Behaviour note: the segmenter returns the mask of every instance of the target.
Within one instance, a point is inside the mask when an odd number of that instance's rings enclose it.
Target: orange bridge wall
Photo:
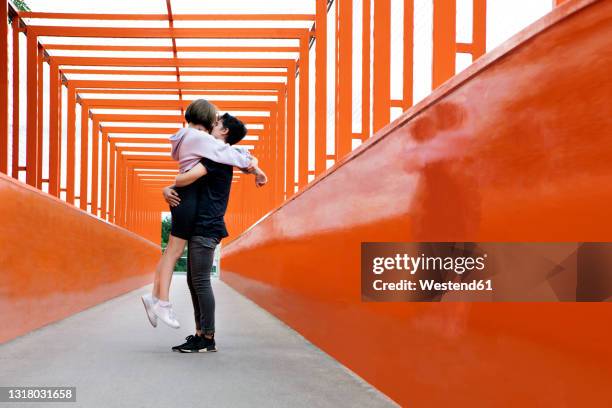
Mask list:
[[[159,246],[132,233],[96,218],[47,194],[0,174],[0,310],[4,319],[0,333],[0,343],[11,339],[127,292],[143,286],[152,281],[154,268],[161,252]]]
[[[366,241],[612,241],[612,188],[612,126],[610,66],[612,1],[576,1],[568,2],[474,64],[396,120],[303,191],[224,248],[222,279],[301,333],[306,338],[403,406],[419,407],[534,406],[612,406],[612,350],[612,304],[601,303],[362,303],[360,299],[360,243]]]

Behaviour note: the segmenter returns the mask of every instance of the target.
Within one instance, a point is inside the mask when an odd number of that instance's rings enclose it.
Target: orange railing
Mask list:
[[[38,190],[0,174],[0,233],[2,245],[0,252],[0,309],[5,317],[0,332],[0,343],[55,321],[151,282],[156,260],[161,252],[159,247],[135,234],[96,218]]]
[[[610,215],[612,164],[611,140],[612,110],[608,100],[612,90],[606,58],[612,46],[612,1],[574,1],[560,7],[451,80],[351,154],[307,188],[224,248],[222,279],[301,333],[301,334],[403,406],[437,407],[451,404],[458,407],[489,406],[597,406],[609,401],[608,384],[612,374],[612,355],[610,351],[612,309],[609,304],[546,303],[363,303],[360,294],[360,242],[374,241],[609,241],[612,222]]]

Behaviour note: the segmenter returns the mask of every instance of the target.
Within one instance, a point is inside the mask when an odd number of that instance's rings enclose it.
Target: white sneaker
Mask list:
[[[154,304],[152,309],[154,314],[165,323],[169,326],[176,329],[180,328],[180,324],[176,318],[176,316],[171,304],[170,303],[166,306],[162,306],[159,301]]]
[[[148,294],[141,296],[142,301],[144,305],[148,318],[150,322],[153,327],[157,327],[157,317],[152,310],[155,303],[151,294]]]

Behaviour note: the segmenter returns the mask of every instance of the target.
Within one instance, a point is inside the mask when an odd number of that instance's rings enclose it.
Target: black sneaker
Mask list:
[[[196,342],[198,337],[197,334],[195,335],[190,335],[185,338],[186,342],[180,345],[179,345],[172,347],[172,351],[179,352],[180,350],[180,348],[189,347],[191,346],[191,344]]]
[[[192,343],[179,346],[178,350],[183,353],[188,353],[211,352],[215,352],[217,351],[215,342],[214,337],[210,339],[203,337],[196,336],[196,339]]]

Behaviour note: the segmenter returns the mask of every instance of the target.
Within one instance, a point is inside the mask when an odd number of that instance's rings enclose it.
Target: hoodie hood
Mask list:
[[[198,131],[192,128],[186,127],[187,128],[182,128],[177,131],[174,135],[170,136],[169,141],[170,139],[171,145],[171,156],[173,160],[178,161],[179,159],[179,150],[182,143],[186,135],[192,131]]]

